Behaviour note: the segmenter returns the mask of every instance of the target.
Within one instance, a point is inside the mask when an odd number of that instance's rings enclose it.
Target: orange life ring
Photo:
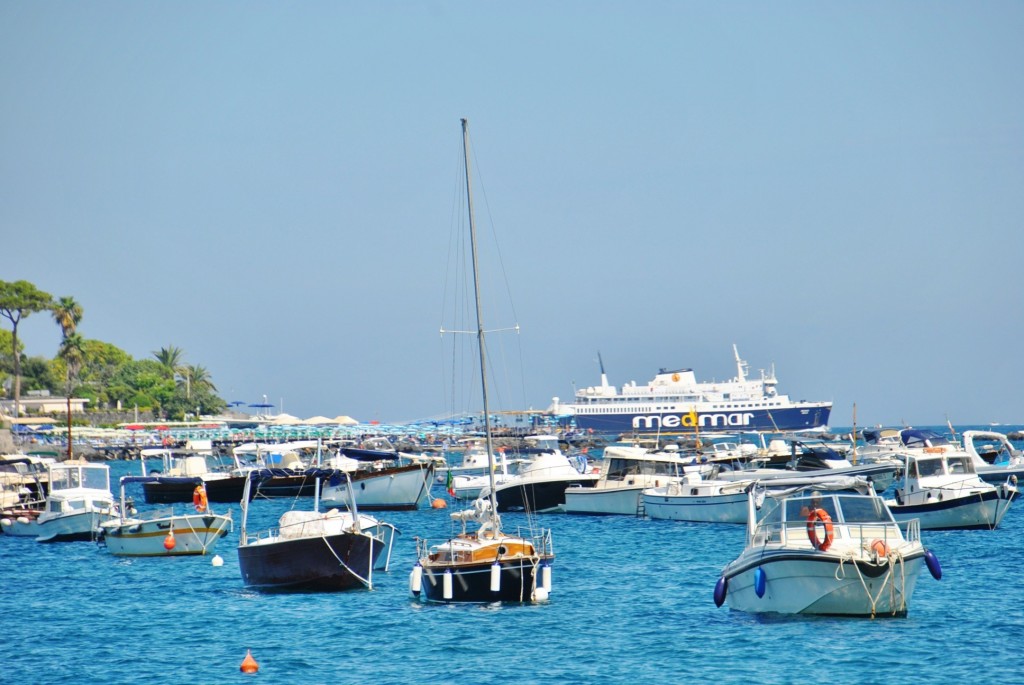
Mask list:
[[[834,528],[832,520],[828,513],[823,509],[817,508],[813,509],[807,519],[806,527],[809,540],[814,548],[820,551],[827,551],[834,539]],[[824,524],[825,532],[824,538],[819,540],[816,529],[818,521]]]
[[[193,496],[193,504],[197,513],[202,513],[206,511],[208,504],[207,494],[204,486],[199,485],[194,489]]]

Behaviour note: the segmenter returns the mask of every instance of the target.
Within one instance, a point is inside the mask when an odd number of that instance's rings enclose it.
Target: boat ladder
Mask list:
[[[636,518],[645,518],[646,516],[644,501],[642,495],[638,500],[636,512]]]

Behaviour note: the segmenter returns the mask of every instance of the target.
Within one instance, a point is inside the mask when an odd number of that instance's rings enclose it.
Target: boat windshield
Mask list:
[[[941,457],[936,458],[922,459],[912,460],[909,468],[908,475],[913,478],[927,477],[932,476],[944,475],[943,461]]]
[[[611,480],[621,480],[633,475],[660,475],[671,476],[678,475],[679,467],[678,463],[652,460],[646,460],[611,458],[609,461],[607,477]]]
[[[887,522],[893,521],[890,513],[881,498],[855,494],[828,493],[823,496],[818,493],[808,493],[795,497],[786,498],[780,507],[777,503],[768,511],[768,498],[763,509],[764,516],[760,519],[762,523],[780,523],[781,513],[785,511],[786,521],[803,525],[815,509],[823,509],[832,521],[853,524]]]
[[[949,457],[947,463],[950,474],[975,474],[976,472],[974,464],[971,458],[966,454],[961,456],[953,456]]]
[[[51,471],[50,480],[50,491],[80,488],[103,490],[109,490],[109,472],[106,467],[84,466],[85,467],[55,469]]]
[[[109,490],[109,471],[105,468],[87,467],[82,469],[83,477],[83,487],[88,489],[105,490]]]

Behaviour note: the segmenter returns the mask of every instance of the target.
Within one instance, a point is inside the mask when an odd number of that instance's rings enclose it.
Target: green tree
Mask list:
[[[183,363],[184,355],[184,351],[180,348],[171,345],[152,353],[163,369],[165,377],[173,379],[180,373],[180,369]]]
[[[64,377],[63,363],[58,368],[49,360],[41,356],[31,356],[22,358],[21,365],[21,386],[23,391],[48,390],[52,393],[60,393],[63,385],[60,380]]]
[[[22,319],[34,313],[50,309],[53,299],[51,295],[39,289],[28,281],[20,280],[13,282],[0,281],[0,314],[12,322],[12,351],[14,360],[13,377],[14,375],[13,394],[15,406],[15,417],[20,416],[20,394],[21,390],[20,373],[21,362],[17,336],[18,325]]]
[[[13,376],[14,362],[14,358],[12,353],[13,345],[13,337],[10,331],[4,329],[0,329],[0,394],[6,393],[8,378]],[[19,349],[20,353],[24,354],[24,345],[19,342]],[[11,386],[11,392],[13,392],[13,386]]]
[[[89,396],[97,407],[101,404],[113,404],[117,401],[110,396],[109,388],[116,373],[122,366],[132,361],[132,357],[127,353],[112,344],[96,340],[84,340],[84,360],[79,376],[80,384],[76,391],[83,396]]]
[[[107,393],[112,401],[120,401],[125,408],[136,406],[141,409],[150,408],[156,413],[164,412],[167,404],[172,401],[175,395],[175,384],[173,379],[167,378],[164,367],[160,362],[148,359],[133,360],[119,367],[111,378]]]

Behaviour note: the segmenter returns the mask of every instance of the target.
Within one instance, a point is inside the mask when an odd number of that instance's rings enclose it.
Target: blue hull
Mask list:
[[[831,404],[823,403],[769,411],[764,409],[732,410],[697,412],[696,427],[690,415],[671,412],[576,413],[575,418],[578,429],[609,434],[638,433],[653,433],[734,432],[756,431],[779,432],[825,428],[828,424],[831,408]]]

